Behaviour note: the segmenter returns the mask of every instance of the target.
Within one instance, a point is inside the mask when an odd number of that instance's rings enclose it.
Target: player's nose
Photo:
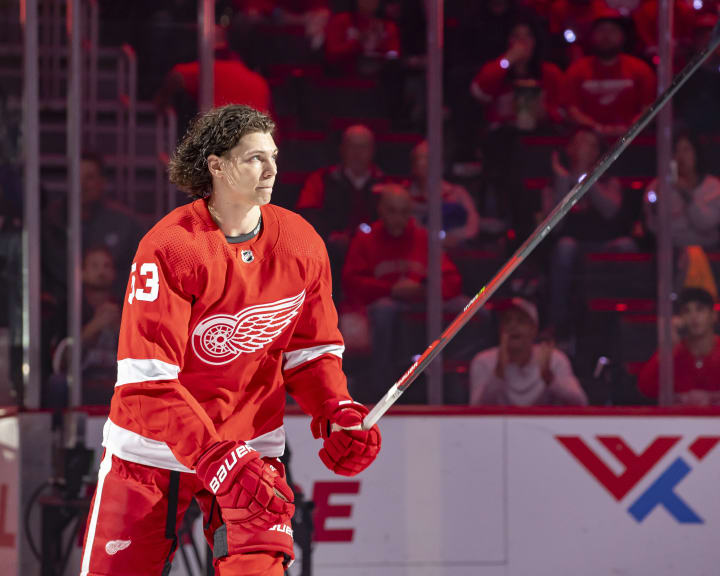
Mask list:
[[[277,173],[277,165],[274,161],[266,162],[265,169],[263,175],[265,179],[269,178],[273,178]]]

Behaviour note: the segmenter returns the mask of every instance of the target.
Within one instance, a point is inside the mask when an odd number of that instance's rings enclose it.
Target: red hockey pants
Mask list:
[[[203,513],[206,539],[214,549],[216,576],[281,576],[290,555],[276,549],[264,550],[258,545],[252,553],[224,555],[221,549],[233,548],[234,531],[226,528],[212,494],[206,491],[194,474],[177,472],[126,461],[106,452],[101,463],[96,491],[92,503],[86,531],[80,576],[147,576],[168,574],[177,544],[177,529],[193,497],[197,500]],[[273,531],[271,536],[280,547],[292,552],[292,539],[289,521],[286,529]]]

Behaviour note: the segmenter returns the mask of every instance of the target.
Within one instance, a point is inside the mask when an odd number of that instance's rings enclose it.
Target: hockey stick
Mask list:
[[[530,254],[595,183],[689,78],[715,50],[720,44],[720,20],[713,30],[710,41],[706,47],[694,57],[674,79],[671,84],[613,146],[595,165],[588,175],[584,175],[511,257],[486,286],[479,291],[465,308],[444,331],[424,352],[420,357],[388,391],[365,417],[363,421],[363,429],[370,429],[446,346],[449,342]]]

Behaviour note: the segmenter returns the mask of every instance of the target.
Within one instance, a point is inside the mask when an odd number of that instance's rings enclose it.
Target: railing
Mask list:
[[[116,140],[116,181],[118,197],[129,206],[134,207],[136,198],[135,193],[136,156],[137,100],[137,60],[135,52],[132,47],[126,44],[121,47],[118,74],[119,104]]]
[[[174,185],[170,183],[167,177],[167,169],[170,157],[177,142],[177,117],[174,109],[168,108],[162,113],[158,113],[156,120],[156,144],[157,166],[155,174],[155,219],[161,218],[163,214],[175,208],[177,203],[177,191]],[[165,199],[168,205],[163,206]]]
[[[97,0],[84,0],[82,4],[83,94],[83,148],[95,150],[102,154],[112,173],[108,191],[132,210],[156,216],[175,204],[174,192],[163,180],[167,165],[160,163],[155,149],[151,146],[143,151],[138,142],[152,143],[155,129],[159,128],[164,132],[156,136],[163,139],[163,152],[169,156],[168,147],[175,143],[177,130],[173,112],[162,114],[161,124],[153,119],[154,109],[150,103],[139,102],[137,98],[137,57],[133,48],[127,45],[117,48],[100,47],[99,42],[99,8]],[[63,0],[41,0],[39,14],[40,128],[45,149],[41,157],[41,176],[45,189],[60,193],[67,190],[67,183],[63,174],[67,164],[64,145],[68,61],[67,34],[65,26],[66,4]],[[0,6],[0,29],[6,33],[7,42],[0,45],[0,81],[7,91],[7,108],[9,113],[20,113],[22,102],[22,62],[23,56],[22,35],[16,20],[21,6],[18,1],[9,1]],[[140,180],[139,174],[157,170],[162,186],[152,184],[153,180]],[[158,195],[148,208],[139,196],[140,192]]]

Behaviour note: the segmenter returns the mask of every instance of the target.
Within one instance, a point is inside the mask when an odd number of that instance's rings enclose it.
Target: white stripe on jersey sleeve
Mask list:
[[[129,358],[118,361],[118,366],[117,379],[115,387],[130,383],[135,383],[148,381],[167,380],[177,379],[180,370],[178,366],[170,364],[160,360],[154,359],[138,359]]]
[[[341,345],[322,345],[283,353],[284,362],[282,370],[289,370],[297,367],[305,363],[315,359],[325,354],[332,354],[342,359],[343,354],[345,347]]]

